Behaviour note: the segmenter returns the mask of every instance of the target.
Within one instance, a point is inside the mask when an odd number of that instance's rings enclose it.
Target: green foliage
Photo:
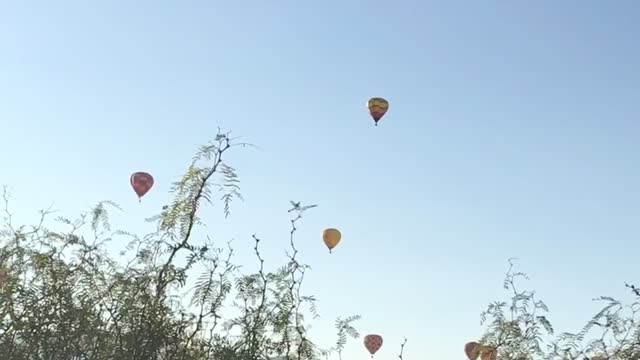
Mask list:
[[[602,297],[596,300],[605,302],[605,306],[577,333],[563,333],[553,340],[554,329],[545,314],[549,311],[546,305],[537,298],[534,291],[520,290],[517,284],[519,279],[529,279],[525,273],[513,271],[514,263],[509,259],[509,268],[504,279],[504,287],[511,295],[510,302],[492,302],[481,315],[481,323],[488,325],[485,333],[478,342],[482,345],[497,349],[497,360],[527,360],[538,359],[561,360],[640,360],[640,320],[637,315],[640,310],[640,290],[631,285],[626,285],[633,291],[636,298],[631,304],[625,305],[619,301],[609,297]]]
[[[337,339],[333,347],[323,348],[308,337],[309,323],[319,318],[316,298],[303,292],[303,282],[309,266],[300,261],[294,237],[303,214],[316,206],[292,202],[287,262],[269,272],[260,251],[262,240],[253,234],[254,254],[259,267],[256,273],[243,273],[240,266],[233,262],[234,251],[230,243],[220,244],[193,234],[200,224],[199,211],[203,205],[221,204],[225,218],[230,215],[232,201],[242,199],[236,170],[222,159],[229,149],[247,144],[234,144],[227,134],[219,133],[214,142],[200,148],[184,175],[172,188],[173,200],[160,214],[145,220],[156,225],[154,231],[141,237],[122,230],[112,230],[109,218],[109,211],[121,211],[116,204],[104,200],[76,219],[55,218],[51,209],[42,211],[40,221],[34,226],[15,226],[9,208],[9,197],[6,191],[4,224],[0,229],[0,358],[10,360],[162,360],[166,359],[191,360],[253,360],[284,359],[306,360],[336,357],[341,360],[347,341],[361,337],[354,324],[361,317],[357,315],[336,318]],[[627,306],[612,298],[602,297],[606,305],[577,334],[564,333],[554,339],[554,330],[547,316],[548,309],[533,291],[520,290],[518,281],[528,276],[514,270],[510,260],[503,287],[512,295],[510,301],[491,302],[480,318],[487,329],[479,341],[484,349],[495,348],[497,360],[559,359],[640,360],[640,289],[627,285],[638,298]],[[125,240],[127,244],[116,259],[107,252],[106,243]],[[406,338],[400,348],[399,359],[403,359]]]
[[[304,211],[311,207],[296,208],[292,219],[287,263],[273,271],[267,271],[260,250],[261,239],[254,234],[254,250],[259,269],[257,273],[243,274],[233,260],[233,249],[230,243],[220,246],[208,239],[196,239],[193,234],[200,221],[198,210],[205,204],[222,203],[225,216],[229,216],[232,200],[241,198],[238,179],[235,169],[223,161],[223,155],[234,145],[227,134],[219,134],[214,142],[201,148],[183,176],[172,188],[174,199],[159,215],[147,220],[158,225],[155,231],[142,237],[119,230],[111,230],[108,211],[120,209],[112,202],[101,202],[74,221],[59,217],[51,227],[45,225],[52,214],[50,210],[42,212],[42,221],[36,226],[15,227],[8,209],[0,238],[0,265],[2,280],[0,291],[0,351],[4,359],[107,359],[114,360],[169,359],[197,360],[202,359],[314,359],[342,349],[345,343],[343,332],[357,339],[357,333],[351,325],[359,316],[351,316],[339,321],[338,346],[324,350],[307,337],[308,326],[304,312],[318,319],[316,299],[303,293],[302,286],[308,266],[299,261],[294,236]],[[106,242],[124,238],[129,242],[120,255],[121,262],[110,257],[105,248]],[[196,286],[187,288],[187,278]]]

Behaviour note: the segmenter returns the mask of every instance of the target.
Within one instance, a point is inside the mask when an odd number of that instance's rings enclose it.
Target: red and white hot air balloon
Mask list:
[[[364,345],[366,349],[370,352],[372,358],[375,353],[380,349],[383,343],[383,338],[379,335],[373,334],[369,334],[364,337]]]
[[[153,176],[148,173],[144,172],[136,172],[131,175],[130,179],[130,183],[134,191],[139,198],[139,202],[141,199],[154,185],[154,180]]]
[[[481,347],[479,343],[472,341],[467,343],[466,343],[464,347],[464,351],[469,360],[477,360],[480,354],[480,347]]]

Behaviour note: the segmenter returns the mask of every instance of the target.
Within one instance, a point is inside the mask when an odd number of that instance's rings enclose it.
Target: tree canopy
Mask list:
[[[55,217],[51,210],[41,210],[41,219],[36,225],[17,225],[12,219],[9,193],[5,190],[4,222],[0,232],[0,353],[3,359],[18,360],[36,359],[119,360],[159,359],[202,360],[206,359],[239,360],[293,359],[298,360],[338,358],[349,340],[361,338],[355,324],[361,315],[343,315],[335,320],[336,341],[330,348],[323,348],[308,336],[309,324],[318,320],[317,299],[303,290],[304,277],[310,267],[299,260],[295,237],[297,229],[309,207],[294,206],[291,210],[288,261],[273,271],[266,271],[259,235],[253,235],[255,260],[259,266],[257,273],[246,273],[234,260],[232,242],[223,244],[193,236],[194,229],[201,224],[198,211],[205,205],[221,203],[224,216],[229,216],[233,200],[242,198],[235,168],[223,160],[223,155],[239,145],[226,133],[219,133],[213,142],[201,147],[183,176],[171,189],[173,199],[158,215],[145,220],[156,226],[152,233],[140,235],[113,228],[109,220],[110,211],[119,211],[118,204],[102,201],[76,218]],[[515,270],[511,259],[503,284],[511,299],[491,302],[480,317],[487,331],[479,337],[475,355],[485,359],[561,359],[566,360],[583,359],[640,360],[640,326],[637,315],[640,308],[640,289],[626,284],[637,299],[628,305],[609,297],[601,297],[604,307],[579,332],[556,334],[547,315],[548,309],[534,291],[521,289],[519,281],[527,275]],[[109,253],[105,244],[116,240],[127,242],[119,257]],[[405,341],[398,346],[400,360],[404,355]]]

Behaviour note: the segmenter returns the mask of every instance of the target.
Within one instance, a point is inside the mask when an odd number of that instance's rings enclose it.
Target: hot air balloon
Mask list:
[[[383,339],[380,335],[370,334],[371,335],[366,335],[364,338],[364,345],[366,349],[370,352],[372,358],[375,353],[380,349],[383,343]]]
[[[330,253],[331,253],[333,248],[339,243],[341,239],[341,235],[340,231],[334,228],[328,228],[323,231],[322,237],[325,244],[328,248]]]
[[[134,191],[139,198],[139,202],[141,199],[154,185],[154,180],[152,176],[148,173],[144,172],[136,172],[131,175],[130,180],[131,185]]]
[[[369,99],[367,105],[370,114],[374,121],[376,126],[378,122],[385,114],[389,108],[389,104],[387,100],[383,98],[379,97],[374,97]]]
[[[480,344],[472,341],[465,344],[464,349],[464,351],[467,356],[469,360],[475,360],[479,357],[480,351],[479,353],[480,348]]]
[[[497,351],[494,347],[488,346],[483,346],[479,349],[480,359],[483,360],[496,360],[497,358]]]

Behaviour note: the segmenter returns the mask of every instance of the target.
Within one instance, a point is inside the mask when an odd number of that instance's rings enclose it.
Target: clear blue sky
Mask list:
[[[299,238],[303,259],[314,267],[305,289],[319,297],[322,319],[315,323],[314,334],[321,345],[332,343],[334,316],[361,313],[360,331],[383,334],[386,342],[376,358],[394,359],[403,336],[409,337],[405,359],[433,358],[463,359],[462,344],[481,335],[478,315],[488,302],[504,295],[500,285],[508,257],[514,257],[551,308],[551,319],[561,331],[579,328],[595,308],[590,299],[603,294],[624,296],[623,282],[637,280],[640,225],[640,48],[638,44],[640,5],[634,1],[366,1],[79,1],[26,1],[0,2],[0,152],[1,160],[0,183],[9,185],[15,199],[14,208],[22,219],[36,218],[35,209],[54,203],[65,214],[72,215],[102,199],[115,200],[127,213],[113,217],[117,227],[145,232],[140,220],[161,210],[169,186],[185,168],[197,145],[213,138],[219,125],[261,149],[239,149],[230,159],[241,174],[245,203],[237,203],[231,219],[224,221],[219,210],[205,212],[210,232],[221,242],[235,237],[240,262],[250,265],[250,234],[255,231],[263,238],[269,263],[284,260],[290,199],[321,205],[304,219]],[[140,205],[128,184],[129,174],[140,169],[154,173],[157,184]],[[376,128],[363,107],[371,96],[388,97],[392,108]],[[327,225],[341,228],[344,240],[330,256],[319,237]],[[368,359],[360,341],[347,347],[345,358]]]

